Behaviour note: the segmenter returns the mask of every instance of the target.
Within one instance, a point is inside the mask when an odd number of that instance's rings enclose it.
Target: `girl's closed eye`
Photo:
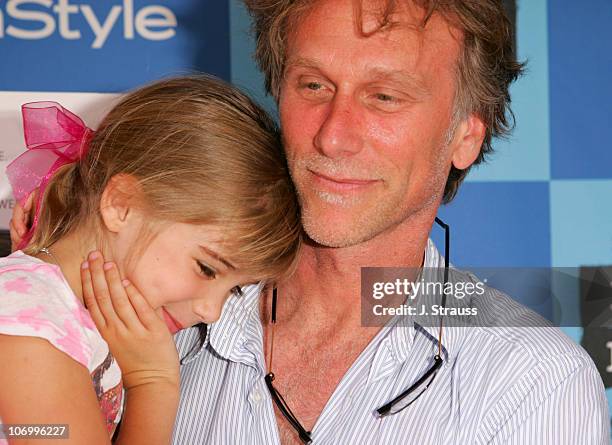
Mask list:
[[[216,278],[216,271],[211,267],[204,263],[199,260],[196,260],[197,263],[200,270],[200,273],[203,275],[208,279],[212,280]]]

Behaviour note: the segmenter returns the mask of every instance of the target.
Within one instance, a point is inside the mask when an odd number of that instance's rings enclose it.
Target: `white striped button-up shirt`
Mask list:
[[[313,444],[337,445],[342,444],[432,444],[609,445],[610,439],[608,410],[603,384],[596,368],[587,353],[555,327],[509,327],[508,319],[531,320],[538,316],[495,289],[488,288],[478,302],[480,312],[504,314],[506,322],[494,327],[445,327],[443,338],[443,363],[433,382],[421,397],[401,412],[380,419],[374,411],[408,388],[430,368],[437,349],[438,328],[398,319],[380,331],[351,366],[326,404],[312,431]],[[279,444],[279,435],[272,401],[264,380],[266,370],[258,300],[261,287],[249,286],[242,297],[233,297],[226,303],[220,320],[210,326],[204,346],[181,365],[181,399],[172,443],[181,445],[196,444]],[[198,330],[190,328],[176,335],[180,357],[184,357],[198,342]],[[441,267],[443,262],[431,240],[426,250],[425,267]]]

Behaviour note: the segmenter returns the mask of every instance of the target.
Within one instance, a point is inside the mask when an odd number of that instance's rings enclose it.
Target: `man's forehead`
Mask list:
[[[457,45],[458,41],[447,21],[443,18],[434,14],[423,27],[425,10],[415,6],[408,0],[395,1],[396,7],[389,14],[389,21],[387,25],[381,23],[383,11],[380,6],[383,2],[373,2],[371,7],[364,8],[369,3],[352,0],[319,0],[313,8],[296,23],[290,36],[287,48],[285,68],[300,67],[320,68],[329,65],[331,59],[341,52],[352,52],[352,65],[359,65],[361,61],[365,63],[360,69],[371,70],[372,77],[400,80],[418,86],[418,76],[403,72],[407,66],[416,66],[418,59],[436,57],[450,58],[456,55],[456,51],[449,51],[449,47]],[[376,64],[366,62],[370,51],[376,52]],[[397,51],[392,60],[388,60],[384,64],[384,53],[390,55],[392,50]],[[402,70],[398,70],[401,64]]]
[[[425,30],[431,18],[428,10],[413,0],[316,0],[302,10],[297,20],[292,23],[293,26],[298,25],[310,15],[320,13],[318,17],[322,16],[333,22],[349,21],[353,24],[356,32],[366,35],[376,32],[388,30],[398,26],[412,28],[416,30]],[[434,13],[432,17],[438,15]]]
[[[425,24],[427,11],[410,0],[398,0],[394,1],[388,0],[353,0],[353,19],[358,30],[364,33],[369,33],[392,28],[396,26],[407,26],[416,29],[420,28]]]

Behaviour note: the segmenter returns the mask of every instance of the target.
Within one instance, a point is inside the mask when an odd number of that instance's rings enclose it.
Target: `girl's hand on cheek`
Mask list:
[[[124,387],[128,390],[139,386],[153,384],[168,384],[175,387],[178,395],[179,373],[179,363],[177,351],[172,337],[160,314],[155,311],[132,284],[126,280],[122,281],[115,263],[104,263],[102,256],[99,252],[91,252],[88,261],[81,267],[81,276],[84,300],[93,320],[102,336],[107,342],[122,371]]]

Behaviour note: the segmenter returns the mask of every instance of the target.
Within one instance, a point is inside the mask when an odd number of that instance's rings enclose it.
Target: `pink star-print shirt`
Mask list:
[[[98,399],[110,436],[112,436],[121,417],[123,407],[124,393],[121,380],[121,372],[107,345],[96,328],[88,312],[71,290],[61,271],[58,267],[18,251],[5,258],[0,258],[0,334],[36,337],[45,339],[53,346],[87,368],[92,378],[92,384]],[[0,436],[0,445],[8,444]]]

